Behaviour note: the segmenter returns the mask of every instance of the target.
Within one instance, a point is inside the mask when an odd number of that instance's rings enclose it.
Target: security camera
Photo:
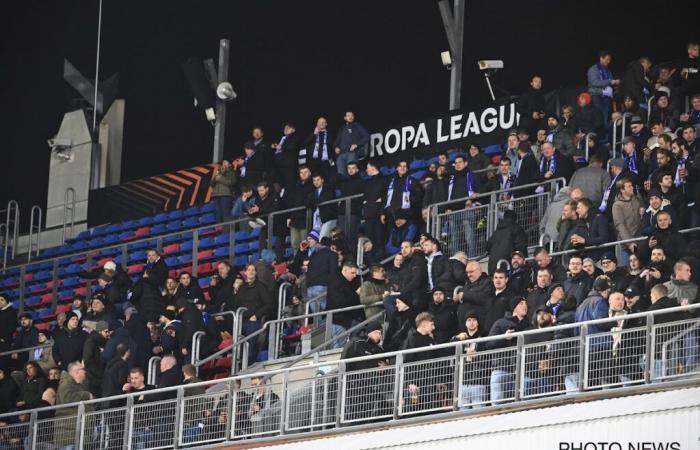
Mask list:
[[[70,139],[54,137],[47,140],[47,143],[49,147],[53,150],[65,149],[70,148],[72,143]]]
[[[479,69],[483,71],[488,70],[496,70],[503,69],[504,65],[503,61],[501,60],[479,60],[478,63]]]
[[[452,61],[450,51],[444,51],[442,52],[441,53],[441,58],[443,66],[448,70],[450,70],[452,66]]]
[[[231,83],[227,82],[223,82],[218,85],[216,90],[216,94],[218,98],[224,101],[230,101],[236,98],[237,96],[236,92],[233,89]]]

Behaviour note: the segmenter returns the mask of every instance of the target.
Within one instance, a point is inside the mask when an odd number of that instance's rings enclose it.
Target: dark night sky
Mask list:
[[[440,64],[439,52],[448,48],[435,0],[271,1],[104,0],[101,78],[119,72],[119,97],[127,99],[122,177],[125,181],[211,161],[213,129],[195,108],[178,62],[188,56],[217,57],[219,38],[228,37],[232,43],[230,77],[240,97],[228,109],[226,156],[236,154],[254,124],[263,125],[269,139],[278,139],[282,121],[293,120],[303,135],[312,130],[317,116],[328,116],[331,128],[337,128],[346,109],[353,109],[368,129],[379,129],[447,110],[450,74]],[[638,2],[551,0],[512,2],[467,0],[462,106],[469,107],[486,101],[487,90],[475,63],[479,59],[503,59],[507,68],[495,77],[496,84],[515,95],[525,89],[531,73],[540,72],[545,78],[545,90],[584,83],[586,70],[601,47],[614,53],[613,70],[620,73],[627,62],[644,54],[659,62],[684,56],[686,40],[697,35],[700,8],[697,2],[680,1],[664,3],[663,11],[649,12]],[[56,133],[70,93],[62,78],[62,61],[65,56],[87,77],[94,77],[97,1],[62,0],[58,1],[17,0],[2,2],[0,14],[0,84],[3,169],[0,185],[0,203],[15,197],[26,212],[32,204],[45,205],[49,155],[46,140]],[[668,25],[662,32],[660,19]]]

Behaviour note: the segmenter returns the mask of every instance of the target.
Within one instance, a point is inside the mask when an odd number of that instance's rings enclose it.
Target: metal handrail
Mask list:
[[[149,359],[147,371],[147,384],[155,386],[156,384],[156,379],[157,369],[156,364],[160,362],[162,358],[159,356],[154,356]]]
[[[378,354],[344,359],[344,364],[381,359],[390,359],[409,354],[448,349],[452,349],[471,344],[503,340],[507,338],[516,339],[541,333],[550,333],[573,328],[584,328],[603,323],[616,322],[622,318],[626,320],[641,318],[651,318],[662,315],[700,310],[700,304],[681,306],[646,312],[627,314],[623,316],[608,317],[589,321],[548,327],[541,329],[534,329],[498,335],[483,337],[467,341],[452,342],[424,347],[387,352]],[[228,378],[194,383],[183,386],[173,386],[148,390],[147,395],[160,394],[193,387],[210,387],[215,384],[260,377],[266,377],[287,372],[300,368],[296,367],[287,367],[233,376]],[[137,392],[60,405],[31,409],[0,414],[0,420],[4,417],[12,417],[22,414],[28,414],[34,411],[46,411],[92,404],[96,404],[114,400],[123,400],[131,397],[144,395],[144,392]],[[320,368],[329,364],[325,362],[318,362],[302,366],[304,370]],[[150,366],[159,357],[152,357],[149,362]],[[665,322],[665,326],[674,322]],[[556,338],[553,342],[559,342]],[[150,381],[150,370],[149,372],[149,385]]]
[[[550,253],[550,256],[559,256],[571,254],[612,247],[617,245],[638,242],[648,240],[650,236],[642,236],[638,237],[610,242],[593,246],[588,246],[583,248],[558,251]],[[683,234],[698,231],[700,231],[700,227],[693,227],[677,231]],[[534,260],[534,256],[532,256],[527,258],[527,260]]]
[[[3,352],[0,352],[0,358],[3,357],[9,356],[16,353],[25,353],[25,352],[29,353],[35,350],[40,349],[51,348],[54,344],[53,340],[47,341],[47,342],[47,343],[35,346],[11,350]]]
[[[436,234],[437,230],[431,230],[431,227],[437,218],[439,208],[444,206],[457,204],[462,202],[471,201],[477,201],[481,199],[488,199],[490,204],[495,203],[498,194],[511,193],[524,189],[530,189],[534,187],[538,187],[550,184],[553,191],[561,181],[563,187],[567,186],[566,178],[560,177],[544,181],[523,185],[476,195],[472,197],[469,196],[445,201],[432,204],[427,207],[428,211],[426,223],[426,229]],[[458,211],[466,208],[459,208]]]
[[[361,269],[364,265],[364,244],[367,242],[371,242],[369,238],[365,237],[359,237],[357,241],[356,262],[357,266]]]
[[[30,225],[28,241],[28,261],[31,262],[33,251],[37,257],[39,255],[42,229],[43,213],[42,208],[35,204],[31,209],[30,220]],[[38,211],[38,219],[35,218]],[[34,242],[34,238],[36,238],[36,243]]]
[[[671,344],[682,339],[691,332],[700,329],[700,322],[697,322],[691,326],[687,329],[682,332],[676,335],[672,338],[663,343],[662,348],[661,354],[662,358],[662,367],[666,367],[667,362],[668,358],[667,359],[668,348]],[[663,324],[655,325],[655,329],[656,327],[669,325],[667,323]],[[690,325],[692,322],[692,320],[686,322]]]
[[[72,239],[74,231],[75,213],[76,198],[76,194],[75,190],[71,187],[66,189],[64,196],[64,208],[63,213],[62,236],[62,243],[65,243],[66,239],[66,232],[69,222],[70,224],[70,231],[68,235],[68,239]]]
[[[6,270],[8,261],[14,259],[19,236],[19,204],[14,200],[8,201],[6,209],[2,210],[6,215],[4,231],[5,230],[3,245],[3,272]]]
[[[551,237],[548,233],[545,232],[540,235],[539,242],[538,242],[540,247],[544,247],[545,243],[545,238],[547,238],[546,242],[549,244],[549,253],[552,253],[554,250],[554,243]]]

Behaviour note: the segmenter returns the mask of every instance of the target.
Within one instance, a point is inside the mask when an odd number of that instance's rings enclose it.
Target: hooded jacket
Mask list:
[[[639,199],[635,196],[628,200],[624,199],[619,193],[612,207],[613,223],[619,240],[625,240],[640,236],[641,224],[641,220],[639,212],[641,205]]]
[[[527,236],[522,228],[510,214],[506,214],[504,218],[498,221],[497,227],[489,239],[486,244],[486,249],[489,254],[489,265],[488,267],[489,273],[493,273],[497,266],[498,260],[503,259],[509,261],[513,252],[517,250],[527,254]]]
[[[675,300],[680,305],[685,305],[697,303],[698,286],[694,283],[672,278],[671,280],[664,283],[668,291],[667,297]]]
[[[383,307],[379,306],[371,306],[372,304],[383,301],[383,292],[391,290],[387,280],[378,280],[371,278],[367,278],[362,284],[360,288],[360,295],[359,293],[360,302],[365,306],[364,310],[365,318],[369,318],[382,311],[383,311]]]

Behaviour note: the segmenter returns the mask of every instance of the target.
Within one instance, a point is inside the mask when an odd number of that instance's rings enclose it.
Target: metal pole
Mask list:
[[[465,5],[465,0],[454,0],[452,11],[450,9],[449,0],[441,0],[438,4],[450,47],[452,63],[450,85],[450,110],[459,109],[461,101],[462,58],[463,50],[464,21]]]
[[[97,38],[96,61],[94,92],[93,115],[93,122],[92,127],[93,137],[96,138],[97,118],[98,93],[99,73],[100,56],[101,38],[102,10],[103,2],[100,0],[99,2],[98,23]]]
[[[223,158],[223,153],[225,137],[226,113],[226,102],[216,97],[216,119],[214,137],[213,162],[218,164]],[[228,39],[220,39],[219,56],[218,84],[227,81],[229,66],[229,52],[230,44]]]

